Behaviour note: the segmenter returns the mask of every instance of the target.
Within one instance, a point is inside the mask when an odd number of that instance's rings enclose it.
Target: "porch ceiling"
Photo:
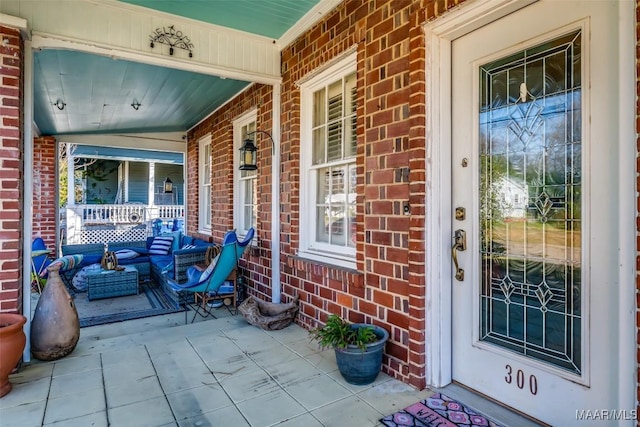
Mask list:
[[[43,49],[34,51],[34,122],[42,135],[110,134],[160,132],[181,132],[190,128],[252,83],[242,79],[225,78],[102,56],[90,53],[61,49]],[[209,2],[198,0],[166,1],[150,0],[118,0],[130,7],[146,8],[183,18],[187,18],[260,36],[273,38],[274,42],[285,34],[301,20],[307,19],[313,8],[328,0],[220,0]],[[136,110],[134,103],[140,104]]]

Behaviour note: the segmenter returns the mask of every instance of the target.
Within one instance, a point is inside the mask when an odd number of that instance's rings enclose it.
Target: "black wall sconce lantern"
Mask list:
[[[274,151],[273,145],[274,141],[270,134],[265,131],[257,130],[247,134],[247,139],[244,140],[241,148],[240,149],[240,163],[239,170],[257,170],[257,147],[254,142],[254,140],[250,138],[253,134],[260,133],[267,135],[271,139],[272,145],[272,155]]]
[[[164,189],[164,193],[172,193],[173,191],[173,184],[169,177],[167,177],[163,182]]]

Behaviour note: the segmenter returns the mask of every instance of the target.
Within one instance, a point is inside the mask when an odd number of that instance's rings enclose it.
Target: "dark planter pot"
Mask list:
[[[348,383],[355,385],[366,385],[372,383],[377,377],[381,369],[384,348],[389,336],[388,332],[384,329],[377,326],[366,324],[353,324],[351,328],[369,327],[373,328],[378,340],[366,345],[365,351],[354,345],[349,345],[344,349],[335,348],[335,354],[338,367],[341,374]]]
[[[0,398],[4,396],[10,392],[12,387],[8,377],[11,372],[20,360],[26,343],[26,337],[23,330],[23,327],[27,319],[23,316],[19,314],[0,313]]]

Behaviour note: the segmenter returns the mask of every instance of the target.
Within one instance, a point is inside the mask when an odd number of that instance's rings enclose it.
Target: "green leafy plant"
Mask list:
[[[378,338],[372,327],[355,327],[345,320],[336,315],[330,315],[325,325],[310,331],[311,339],[318,341],[321,347],[345,348],[349,345],[355,345],[363,351],[366,349],[366,345],[375,342]]]

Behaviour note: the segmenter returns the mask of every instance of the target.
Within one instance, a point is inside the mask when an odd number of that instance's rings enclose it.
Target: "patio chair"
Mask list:
[[[38,237],[32,241],[31,264],[32,269],[31,274],[31,284],[32,288],[42,294],[42,289],[46,282],[47,272],[46,268],[54,261],[50,256],[51,250],[47,248],[46,244],[42,238]]]
[[[242,242],[238,241],[235,231],[228,231],[223,240],[220,252],[203,271],[196,266],[192,266],[187,269],[187,282],[181,284],[167,277],[167,283],[179,296],[180,304],[186,308],[188,306],[195,310],[191,323],[195,320],[197,315],[204,317],[211,315],[215,318],[208,303],[212,301],[220,300],[229,296],[219,292],[220,288],[236,269],[238,262],[254,236],[254,229],[251,228]],[[185,309],[185,324],[187,320],[187,314]]]

